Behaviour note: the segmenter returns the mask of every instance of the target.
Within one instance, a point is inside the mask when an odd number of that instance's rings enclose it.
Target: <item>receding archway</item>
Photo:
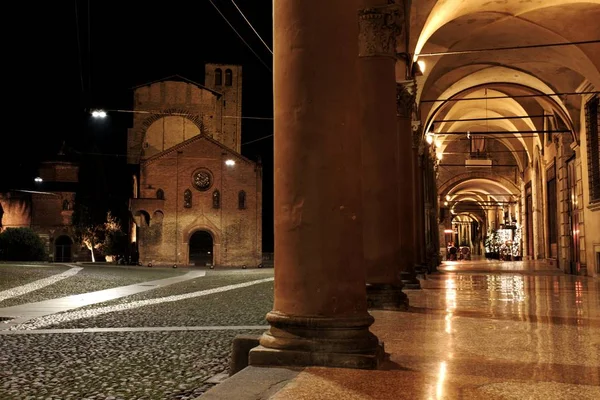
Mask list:
[[[55,245],[54,262],[72,262],[72,245],[73,243],[70,237],[65,235],[63,235],[58,237],[55,241]]]
[[[207,231],[200,230],[192,234],[189,240],[189,263],[199,266],[213,266],[214,246],[214,242],[211,233]]]

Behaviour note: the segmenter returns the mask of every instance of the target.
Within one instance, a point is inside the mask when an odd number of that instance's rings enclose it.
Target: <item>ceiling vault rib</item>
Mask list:
[[[429,99],[421,100],[420,103],[450,102],[467,101],[493,99],[510,99],[521,98],[544,97],[564,96],[571,95],[579,95],[596,94],[600,93],[600,91],[584,91],[580,92],[564,92],[549,94],[532,94],[524,95],[502,96],[479,97],[465,98],[458,98],[436,99],[438,100]]]
[[[460,55],[496,51],[519,50],[537,48],[553,47],[579,45],[584,45],[591,44],[600,43],[600,39],[594,39],[596,40],[579,41],[575,42],[557,43],[540,44],[520,46],[515,46],[494,48],[476,49],[467,50],[447,51],[443,52],[421,53],[414,55],[417,57],[428,57],[450,55]]]
[[[450,122],[456,122],[477,121],[496,120],[519,119],[536,118],[541,117],[545,117],[549,115],[534,115],[514,116],[492,117],[473,118],[467,119],[452,119],[438,120],[434,120],[433,123]]]
[[[499,134],[532,134],[536,133],[541,134],[547,133],[551,134],[560,133],[570,133],[570,130],[554,130],[550,132],[547,132],[543,130],[533,130],[529,131],[490,131],[484,132],[464,131],[442,132],[437,132],[433,134],[438,135],[466,135],[468,134],[472,135]]]

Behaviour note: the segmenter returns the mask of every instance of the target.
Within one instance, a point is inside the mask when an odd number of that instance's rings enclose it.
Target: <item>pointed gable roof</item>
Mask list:
[[[159,153],[155,154],[144,160],[140,162],[141,165],[145,165],[149,164],[174,152],[184,149],[192,144],[201,140],[205,140],[219,147],[223,150],[236,157],[248,163],[253,164],[257,163],[249,159],[237,152],[231,149],[219,142],[209,137],[204,134],[199,134],[189,139]]]
[[[187,78],[177,74],[175,74],[160,79],[141,84],[131,87],[132,91],[142,87],[151,85],[155,83],[165,82],[170,81],[179,82],[183,82],[194,85],[202,89],[209,91],[214,94],[220,97],[222,93],[215,90],[207,87],[199,83]]]

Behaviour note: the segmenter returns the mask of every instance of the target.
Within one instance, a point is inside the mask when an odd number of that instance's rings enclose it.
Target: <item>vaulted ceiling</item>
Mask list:
[[[527,155],[526,161],[518,161],[521,173],[532,161],[536,145],[541,147],[540,135],[532,134],[512,134],[508,132],[544,130],[544,115],[553,115],[556,127],[578,134],[580,123],[581,98],[567,93],[600,89],[600,43],[575,43],[600,40],[600,0],[413,0],[412,4],[409,40],[409,53],[414,55],[413,61],[424,63],[423,75],[418,78],[419,87],[418,102],[425,131],[434,132],[441,145],[439,151],[444,151],[460,132],[507,132],[500,140],[507,148]],[[518,49],[493,51],[505,47],[527,47]],[[559,46],[537,47],[549,44],[563,44]]]

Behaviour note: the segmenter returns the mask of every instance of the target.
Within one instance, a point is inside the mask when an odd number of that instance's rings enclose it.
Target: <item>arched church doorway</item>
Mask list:
[[[54,258],[55,262],[72,262],[72,254],[71,252],[73,243],[69,236],[64,235],[59,237],[55,241],[55,256]]]
[[[197,231],[189,238],[189,263],[199,266],[209,266],[213,264],[213,237],[208,231]]]

